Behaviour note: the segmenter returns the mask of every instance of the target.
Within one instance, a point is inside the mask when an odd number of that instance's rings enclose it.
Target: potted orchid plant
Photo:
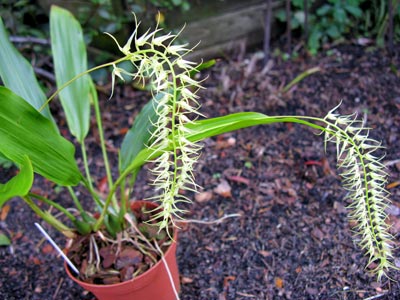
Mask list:
[[[109,299],[116,290],[121,289],[116,299],[129,299],[128,293],[135,289],[141,299],[178,299],[179,279],[175,257],[178,224],[185,212],[180,204],[191,200],[182,191],[196,191],[198,187],[194,178],[194,167],[201,154],[201,141],[209,137],[246,127],[285,122],[297,123],[310,127],[323,134],[325,143],[331,142],[336,145],[338,167],[352,204],[349,209],[349,217],[355,221],[356,237],[361,247],[376,265],[374,272],[380,280],[392,267],[392,246],[385,213],[389,195],[385,189],[386,177],[385,167],[375,151],[381,147],[380,143],[369,137],[367,128],[354,116],[343,116],[332,110],[323,118],[304,116],[269,116],[255,112],[243,112],[207,119],[199,112],[200,100],[197,92],[204,87],[195,75],[207,64],[197,64],[187,60],[186,55],[193,50],[186,45],[176,44],[177,34],[162,34],[162,29],[148,30],[141,36],[138,31],[139,21],[126,43],[121,46],[112,35],[121,53],[121,58],[91,69],[87,68],[86,50],[80,25],[67,10],[52,6],[50,18],[51,44],[58,90],[47,99],[38,84],[30,65],[9,42],[4,26],[0,22],[0,75],[4,85],[0,89],[0,156],[18,165],[19,173],[8,182],[0,186],[0,206],[13,197],[20,197],[43,220],[72,240],[68,253],[72,266],[66,269],[73,279],[101,299]],[[118,157],[118,175],[111,171],[102,125],[102,117],[96,90],[89,73],[102,68],[112,68],[111,74],[113,90],[116,78],[130,77],[150,86],[152,97],[142,110],[125,136]],[[96,190],[91,172],[85,140],[90,130],[90,115],[93,110],[110,191],[105,195]],[[31,191],[36,174],[66,188],[77,213],[73,213],[55,201]],[[154,204],[136,203],[131,208],[129,200],[139,170],[145,163],[150,163],[154,189]],[[58,96],[64,110],[69,130],[82,153],[77,157],[74,145],[62,136],[49,110],[49,104]],[[168,282],[160,288],[149,287],[154,293],[146,297],[143,288],[151,282],[159,284],[157,277]],[[42,208],[40,202],[64,214],[67,221],[62,221]],[[88,197],[80,200],[73,189],[77,186],[87,190]],[[83,209],[87,201],[93,201],[92,210]],[[144,279],[148,273],[152,279]],[[161,275],[155,273],[157,268]]]

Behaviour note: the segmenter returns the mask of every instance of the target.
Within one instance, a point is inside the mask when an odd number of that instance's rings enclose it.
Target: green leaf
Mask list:
[[[5,156],[5,155],[0,152],[0,166],[4,168],[9,168],[13,165],[14,165],[12,161],[11,161],[6,157]]]
[[[363,14],[363,12],[359,7],[355,6],[348,5],[346,6],[345,7],[346,11],[347,11],[352,15],[357,18],[361,18]]]
[[[66,10],[56,6],[52,6],[50,16],[50,25],[51,41],[57,85],[59,88],[77,75],[87,70],[87,59],[86,48],[83,37],[81,26],[71,13]],[[71,84],[60,92],[60,100],[66,115],[69,128],[72,134],[82,143],[89,130],[90,112],[90,92],[89,83],[90,77],[86,75],[71,83]]]
[[[332,8],[332,6],[327,4],[324,4],[324,5],[317,9],[316,14],[319,16],[324,16],[331,12]]]
[[[122,231],[122,225],[119,221],[118,217],[111,213],[108,213],[105,218],[104,223],[108,232],[109,233],[114,237],[116,237],[117,233]]]
[[[38,109],[45,103],[47,99],[36,78],[32,67],[28,61],[22,56],[9,40],[7,33],[1,18],[0,19],[0,76],[5,86],[12,90],[27,101],[34,107]],[[40,112],[48,118],[52,119],[48,106]]]
[[[192,142],[197,142],[213,136],[229,132],[248,127],[277,123],[282,123],[286,122],[302,124],[314,128],[321,130],[324,128],[302,119],[290,116],[268,116],[261,113],[253,112],[242,112],[214,118],[201,120],[194,123],[189,123],[185,125],[189,131],[185,137]],[[137,154],[133,161],[131,161],[126,169],[128,170],[132,170],[140,167],[149,160],[153,159],[161,154],[161,151],[156,152],[152,149],[145,148]]]
[[[320,30],[320,28],[316,28],[312,30],[310,35],[308,39],[307,45],[311,53],[316,54],[316,53],[320,47],[320,40],[322,36],[322,34]]]
[[[139,152],[147,146],[152,133],[154,130],[154,124],[157,120],[158,116],[155,110],[156,101],[164,95],[160,93],[155,96],[156,100],[154,98],[146,104],[136,118],[132,126],[124,138],[123,142],[122,142],[120,154],[121,170],[125,170],[129,164],[133,161]]]
[[[11,241],[10,240],[4,233],[0,233],[0,246],[7,246],[11,245]]]
[[[342,8],[336,8],[333,13],[334,19],[336,22],[340,24],[341,23],[346,24],[348,20],[347,15],[344,9]]]
[[[79,234],[84,235],[88,234],[92,231],[92,227],[90,223],[76,219],[76,220],[73,221],[73,223],[79,233]]]
[[[33,183],[33,169],[29,158],[25,155],[19,167],[20,170],[18,174],[11,179],[5,184],[0,184],[0,209],[6,201],[13,197],[21,196],[25,196],[29,191]]]
[[[339,30],[337,26],[333,24],[334,25],[332,25],[328,28],[326,32],[329,37],[333,39],[336,39],[340,37],[341,35]]]
[[[284,9],[280,9],[275,13],[275,17],[281,22],[285,22],[287,19],[286,13]]]
[[[198,73],[203,70],[208,69],[212,67],[216,64],[216,60],[215,59],[211,59],[198,65],[195,69],[191,70],[189,76],[192,77],[196,75]]]
[[[82,177],[77,165],[74,157],[75,147],[58,133],[52,122],[43,116],[33,107],[23,99],[5,87],[0,87],[0,152],[10,160],[18,164],[23,164],[25,155],[28,155],[32,163],[34,171],[49,179],[60,185],[75,185],[79,183]]]
[[[215,118],[201,120],[191,124],[186,124],[186,127],[192,132],[187,135],[187,137],[189,140],[194,142],[202,140],[209,137],[236,130],[257,125],[266,124],[277,122],[277,118],[267,116],[263,114],[254,112],[245,112],[243,113],[237,113]]]

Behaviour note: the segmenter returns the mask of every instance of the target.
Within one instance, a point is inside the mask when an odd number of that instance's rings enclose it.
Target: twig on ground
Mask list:
[[[10,41],[14,43],[32,43],[44,45],[50,45],[50,41],[46,39],[37,38],[33,37],[28,37],[14,36],[10,36]]]

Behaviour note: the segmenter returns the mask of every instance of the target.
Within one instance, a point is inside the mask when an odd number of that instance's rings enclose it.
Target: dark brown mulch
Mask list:
[[[390,274],[393,280],[385,280],[380,284],[364,270],[367,261],[352,239],[345,208],[348,204],[335,169],[334,148],[325,153],[322,138],[309,129],[295,125],[285,124],[250,128],[204,141],[205,149],[196,171],[198,183],[203,187],[190,208],[189,219],[207,221],[218,219],[228,214],[241,214],[217,224],[209,225],[192,222],[184,226],[180,234],[178,257],[182,284],[181,299],[217,299],[400,299],[400,272]],[[210,117],[238,111],[259,111],[269,115],[292,114],[323,116],[341,101],[340,113],[356,112],[367,119],[373,137],[382,140],[387,149],[384,162],[388,167],[389,178],[388,185],[392,202],[387,211],[395,241],[399,242],[400,216],[400,190],[399,186],[400,162],[400,65],[398,52],[390,59],[384,51],[349,44],[330,48],[327,55],[287,62],[276,59],[271,69],[263,68],[257,54],[247,54],[244,61],[219,61],[206,82],[207,90],[202,92],[202,113]],[[62,262],[51,247],[47,245],[32,224],[39,220],[20,200],[12,200],[10,212],[1,214],[0,229],[12,238],[12,246],[0,248],[0,294],[2,299],[92,299],[91,295],[81,289],[68,279],[63,271]],[[121,105],[133,112],[137,112],[136,103],[130,99],[141,94],[125,86],[114,100],[107,102],[106,124],[110,150],[121,141],[120,129],[129,125],[118,123],[127,112],[121,112]],[[279,95],[278,90],[301,72],[317,65],[322,71],[305,79],[285,95]],[[136,197],[151,196],[150,190],[143,185],[146,181],[146,173],[142,172]],[[63,239],[49,228],[50,233],[63,245]],[[396,249],[396,265],[400,265]],[[62,190],[57,198],[63,199]]]

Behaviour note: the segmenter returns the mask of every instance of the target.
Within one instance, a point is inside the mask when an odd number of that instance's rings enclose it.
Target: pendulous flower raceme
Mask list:
[[[114,37],[110,35],[118,45],[119,50],[126,56],[119,61],[130,61],[135,71],[129,72],[113,64],[112,82],[114,87],[115,75],[123,80],[123,75],[129,76],[144,83],[147,78],[152,87],[154,109],[157,115],[157,119],[154,123],[154,128],[150,140],[149,149],[160,154],[153,162],[155,166],[151,171],[154,177],[153,184],[160,194],[154,198],[159,201],[162,209],[155,219],[162,220],[158,223],[159,229],[168,228],[169,221],[173,221],[172,216],[179,218],[184,211],[176,206],[180,202],[189,202],[191,201],[179,192],[183,190],[196,190],[197,186],[194,181],[193,168],[199,156],[200,145],[192,142],[185,138],[189,129],[184,125],[192,122],[199,115],[196,91],[202,88],[201,83],[191,77],[191,73],[195,70],[198,65],[183,58],[192,49],[187,49],[185,45],[177,45],[173,43],[177,36],[172,34],[158,35],[161,30],[156,28],[153,32],[148,31],[140,37],[137,32],[139,25],[136,21],[136,28],[124,46],[120,46]]]
[[[145,83],[147,79],[152,86],[154,109],[157,116],[148,147],[155,154],[154,166],[151,170],[154,177],[153,185],[161,193],[152,199],[160,200],[161,211],[155,216],[160,230],[166,228],[168,232],[170,222],[180,218],[184,210],[178,207],[179,202],[191,202],[180,192],[186,190],[195,191],[198,187],[194,181],[193,168],[199,157],[201,145],[193,142],[189,138],[195,127],[191,126],[200,114],[196,92],[202,88],[201,83],[191,77],[198,65],[185,59],[185,55],[192,50],[183,45],[174,45],[177,35],[172,34],[160,35],[158,27],[138,37],[137,30],[139,25],[136,21],[136,29],[122,48],[111,34],[124,56],[113,63],[112,82],[114,86],[116,76],[123,80],[123,74]],[[381,157],[376,155],[376,151],[381,148],[381,144],[369,136],[368,128],[364,127],[363,122],[354,116],[343,116],[333,112],[336,108],[329,112],[324,119],[309,117],[263,117],[265,124],[276,122],[295,122],[321,129],[325,134],[325,143],[332,142],[336,144],[338,168],[341,172],[344,187],[348,192],[347,197],[352,200],[349,216],[355,225],[355,233],[361,247],[369,257],[369,265],[374,266],[373,272],[377,274],[379,281],[391,268],[397,268],[393,265],[392,244],[392,237],[389,233],[385,210],[389,202],[388,193],[385,188],[387,174]],[[116,65],[123,61],[130,61],[135,71],[129,72]],[[256,122],[261,115],[257,114],[252,121]],[[322,126],[315,124],[321,122],[326,125]]]
[[[335,107],[324,119],[326,123],[325,142],[331,142],[336,143],[338,167],[341,173],[344,188],[349,192],[347,196],[351,201],[349,219],[355,224],[354,228],[356,237],[360,246],[366,253],[369,258],[368,265],[374,264],[372,272],[377,274],[378,280],[387,275],[388,270],[395,267],[392,262],[392,237],[388,232],[390,227],[385,221],[387,216],[385,212],[389,202],[388,193],[385,187],[387,180],[386,166],[382,162],[383,158],[375,154],[378,149],[382,148],[381,143],[369,137],[369,129],[364,127],[362,120],[358,120],[354,115],[345,116],[334,113]]]

